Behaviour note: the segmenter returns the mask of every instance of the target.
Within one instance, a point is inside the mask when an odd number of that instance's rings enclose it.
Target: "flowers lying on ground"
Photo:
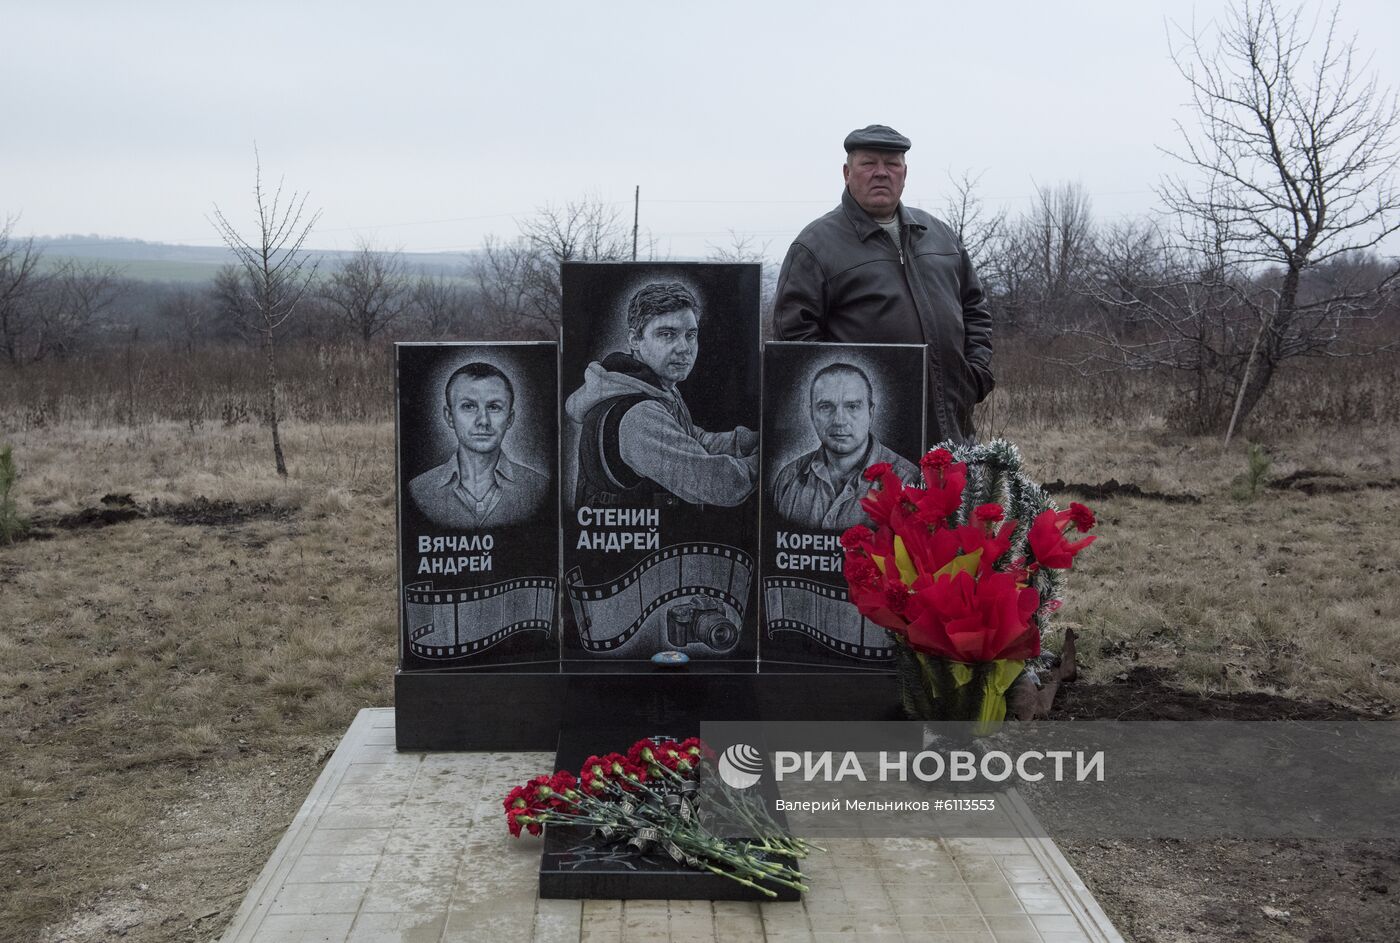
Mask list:
[[[524,832],[537,836],[549,824],[591,827],[604,842],[623,844],[639,854],[658,853],[690,867],[725,876],[773,898],[777,894],[764,884],[777,884],[805,891],[800,872],[782,860],[805,857],[814,846],[788,835],[769,817],[761,802],[726,786],[715,773],[713,751],[697,737],[682,741],[657,738],[636,741],[627,752],[589,756],[577,775],[567,770],[538,776],[512,789],[503,801],[509,832],[517,838]],[[739,831],[748,836],[742,839],[720,837],[715,830],[722,824],[725,832]]]

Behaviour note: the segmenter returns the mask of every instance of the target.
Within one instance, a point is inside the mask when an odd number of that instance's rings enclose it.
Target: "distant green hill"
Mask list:
[[[105,263],[118,268],[128,277],[140,280],[198,283],[210,280],[221,266],[233,262],[233,254],[222,246],[193,246],[147,242],[141,240],[75,235],[35,238],[34,245],[43,251],[45,266],[54,266],[66,260]],[[403,253],[409,272],[435,275],[460,276],[472,255],[465,253]],[[310,255],[319,262],[322,270],[331,268],[350,253],[312,249]]]

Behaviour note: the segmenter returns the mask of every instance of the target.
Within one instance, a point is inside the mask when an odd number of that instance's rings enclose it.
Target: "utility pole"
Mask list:
[[[632,261],[636,261],[637,255],[638,230],[639,218],[639,202],[640,186],[636,185],[634,197],[634,225],[632,237]]]

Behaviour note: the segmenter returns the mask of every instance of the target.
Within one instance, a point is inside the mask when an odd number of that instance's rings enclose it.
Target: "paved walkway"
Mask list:
[[[392,709],[366,709],[356,718],[222,938],[225,943],[685,943],[764,941],[768,943],[835,943],[839,941],[930,943],[1117,943],[1121,938],[1049,839],[870,839],[825,841],[830,853],[803,862],[811,890],[802,903],[765,904],[697,901],[556,901],[537,898],[538,840],[509,838],[499,802],[510,787],[552,767],[552,753],[397,753]],[[1012,802],[1011,818],[1030,813]]]

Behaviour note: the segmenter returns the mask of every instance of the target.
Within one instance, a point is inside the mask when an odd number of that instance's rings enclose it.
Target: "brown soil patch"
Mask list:
[[[1269,482],[1267,487],[1277,490],[1294,490],[1310,495],[1352,492],[1367,489],[1377,489],[1386,490],[1400,488],[1400,478],[1379,479],[1371,478],[1362,479],[1352,478],[1334,472],[1303,469]]]
[[[157,499],[144,506],[127,493],[104,495],[97,506],[56,517],[36,516],[31,527],[19,536],[21,540],[46,540],[55,537],[54,531],[67,531],[96,529],[148,518],[158,518],[185,526],[230,527],[261,520],[282,521],[295,517],[295,509],[267,501],[246,502],[198,497],[191,501],[164,504]]]
[[[178,524],[190,526],[234,526],[256,520],[286,520],[296,515],[293,509],[268,502],[245,503],[227,500],[214,500],[198,497],[194,501],[168,505],[153,504],[151,514]]]
[[[1163,669],[1137,666],[1106,683],[1070,683],[1062,686],[1050,713],[1051,720],[1191,721],[1200,720],[1255,721],[1260,720],[1325,721],[1384,719],[1395,714],[1395,706],[1378,704],[1374,710],[1363,711],[1318,700],[1296,700],[1265,692],[1245,692],[1234,694],[1203,695],[1172,686],[1168,681],[1169,673]]]
[[[1090,500],[1118,497],[1131,497],[1157,501],[1172,504],[1200,504],[1202,499],[1197,495],[1186,493],[1168,493],[1143,489],[1132,482],[1120,483],[1116,478],[1100,483],[1067,482],[1058,479],[1044,484],[1045,490],[1051,494],[1072,491]]]
[[[1121,932],[1138,943],[1179,943],[1185,941],[1250,941],[1254,943],[1391,943],[1400,938],[1400,840],[1330,842],[1301,840],[1276,841],[1143,839],[1139,840],[1077,840],[1060,836],[1057,843]],[[1297,700],[1261,692],[1206,696],[1170,686],[1162,669],[1135,667],[1107,683],[1075,683],[1062,686],[1050,716],[1056,720],[1293,720],[1298,721],[1375,720],[1395,714],[1391,704],[1367,712],[1319,700]]]

